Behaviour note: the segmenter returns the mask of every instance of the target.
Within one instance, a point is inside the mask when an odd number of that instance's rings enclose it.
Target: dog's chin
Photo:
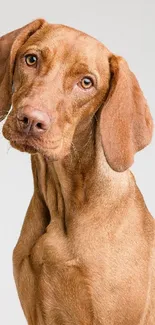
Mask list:
[[[34,147],[27,144],[20,143],[16,141],[10,141],[11,146],[16,149],[22,152],[26,152],[32,154],[36,153],[37,151]]]
[[[19,141],[12,141],[14,140],[10,141],[10,145],[14,148],[22,152],[25,152],[31,154],[39,153],[44,156],[47,160],[54,161],[60,160],[64,158],[66,156],[61,149],[61,146],[58,146],[54,148],[49,150],[49,149],[44,148],[40,147],[36,147],[27,143],[17,142]]]

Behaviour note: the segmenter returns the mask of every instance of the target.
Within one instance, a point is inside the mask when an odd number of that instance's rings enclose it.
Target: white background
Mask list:
[[[10,31],[20,27],[37,18],[44,18],[51,23],[62,23],[84,31],[102,41],[109,49],[117,54],[124,56],[137,77],[148,101],[152,114],[155,119],[155,84],[154,80],[155,76],[155,0],[132,0],[128,1],[122,0],[95,0],[66,0],[34,1],[36,0],[14,1],[6,0],[2,2],[0,10],[0,36]],[[0,132],[0,254],[1,258],[0,271],[0,324],[7,325],[27,325],[19,303],[12,274],[12,251],[18,238],[25,213],[33,191],[29,155],[21,153],[11,148]],[[135,163],[132,169],[133,170],[150,212],[155,216],[155,199],[154,195],[155,189],[155,136],[152,144],[144,150],[136,155]]]

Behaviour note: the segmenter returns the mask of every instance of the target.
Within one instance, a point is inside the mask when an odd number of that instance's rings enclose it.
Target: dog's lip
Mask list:
[[[61,139],[57,139],[52,141],[52,143],[50,147],[46,147],[42,146],[37,143],[30,143],[29,139],[11,139],[10,142],[10,144],[14,145],[23,146],[25,150],[25,151],[30,150],[40,151],[47,150],[56,150],[59,146],[60,141],[61,143]]]
[[[15,140],[10,140],[10,144],[14,147],[20,149],[20,147],[24,149],[24,150],[21,151],[30,151],[35,152],[38,150],[32,145],[30,145],[23,141],[24,142]]]

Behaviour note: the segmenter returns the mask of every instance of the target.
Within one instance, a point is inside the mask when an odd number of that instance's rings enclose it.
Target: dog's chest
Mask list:
[[[142,260],[138,261],[138,247],[123,247],[123,242],[115,244],[111,237],[112,244],[102,236],[102,231],[95,234],[89,229],[82,235],[81,227],[77,232],[67,235],[62,232],[62,228],[60,223],[54,220],[48,228],[47,232],[38,242],[32,251],[31,257],[34,270],[37,280],[37,286],[39,289],[40,301],[43,312],[46,316],[47,325],[52,320],[54,325],[55,319],[60,319],[62,324],[98,324],[111,325],[115,323],[118,317],[118,324],[123,324],[124,320],[126,325],[130,324],[137,325],[145,304],[145,300],[147,292],[148,278],[143,277],[148,271]]]
[[[67,229],[64,228],[65,220],[65,209],[64,204],[58,184],[49,183],[45,198],[51,214],[51,222],[47,229],[46,233],[41,237],[33,248],[31,254],[31,261],[35,277],[39,303],[41,307],[42,313],[45,317],[45,324],[62,324],[67,325],[71,324],[100,325],[112,325],[116,324],[121,325],[138,325],[143,312],[147,295],[149,276],[147,259],[149,254],[138,236],[132,238],[131,234],[135,233],[134,229],[130,229],[129,225],[126,226],[121,236],[115,234],[111,227],[107,228],[103,226],[103,220],[102,215],[105,210],[100,209],[100,214],[95,215],[95,223],[90,217],[90,210],[93,217],[95,210],[95,200],[92,206],[88,206],[80,212],[75,210],[72,216],[72,222],[69,222]]]

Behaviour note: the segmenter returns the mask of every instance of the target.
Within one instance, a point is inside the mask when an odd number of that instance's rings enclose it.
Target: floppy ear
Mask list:
[[[151,140],[153,131],[153,121],[146,101],[141,90],[137,80],[133,73],[129,69],[128,65],[124,59],[113,55],[110,60],[111,76],[111,84],[108,96],[101,113],[100,120],[100,129],[103,148],[107,162],[113,170],[120,172],[124,171],[130,167],[134,160],[134,154],[149,144]]]
[[[23,43],[33,34],[45,24],[45,21],[41,19],[38,19],[20,29],[14,31],[5,35],[0,38],[0,121],[4,119],[6,116],[9,110],[11,105],[12,89],[12,77],[13,67],[16,55],[18,50]]]

